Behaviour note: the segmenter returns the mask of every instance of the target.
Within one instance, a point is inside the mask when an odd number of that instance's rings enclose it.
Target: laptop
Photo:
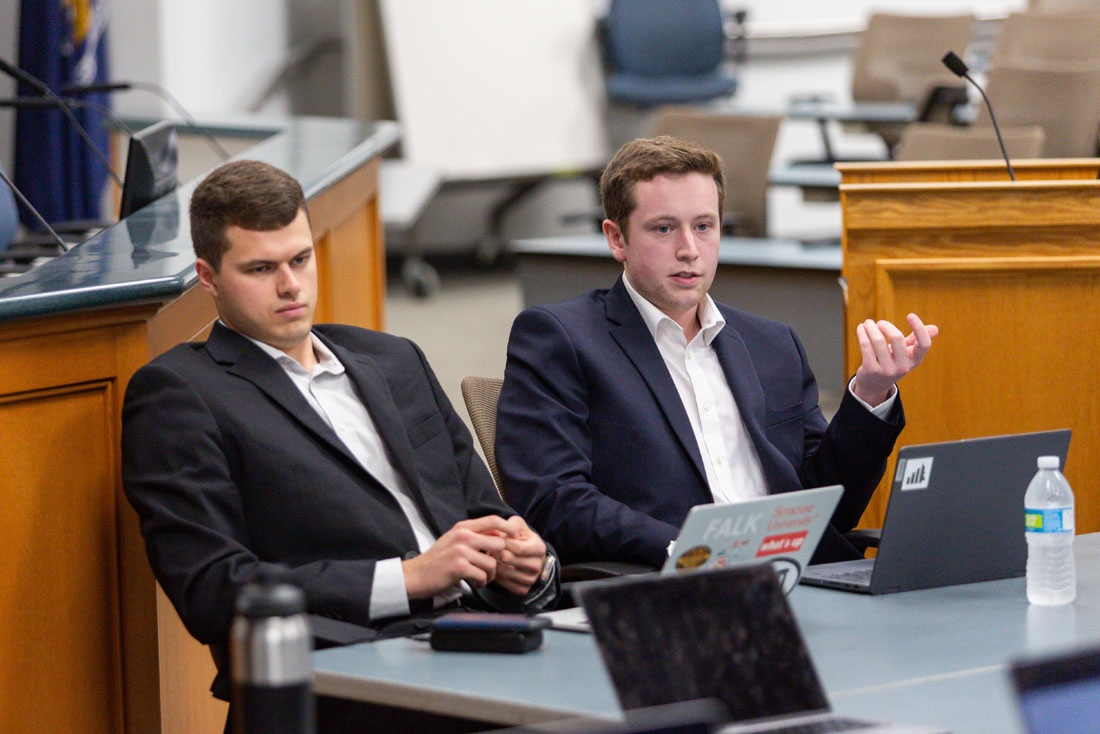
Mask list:
[[[698,505],[690,510],[661,572],[667,574],[767,563],[773,566],[785,592],[789,593],[797,584],[800,576],[813,554],[843,493],[842,485],[782,493],[733,503]],[[544,613],[555,629],[582,632],[589,631],[583,608],[573,608]]]
[[[798,725],[800,733],[859,731],[863,734],[926,734],[936,730],[843,718],[833,714],[776,573],[771,566],[759,564],[690,574],[633,576],[579,586],[578,592],[622,709],[627,710],[707,698],[718,700],[729,711],[731,725],[719,729],[724,733],[785,731]]]
[[[1072,652],[1055,657],[1013,662],[1010,674],[1022,719],[1029,734],[1074,734],[1100,730],[1100,647]]]
[[[1064,467],[1072,432],[1064,430],[997,436],[901,448],[876,558],[809,566],[800,577],[803,584],[863,593],[882,594],[1023,576],[1026,568],[1026,545],[1023,522],[1024,494],[1037,469],[1037,457],[1056,454]]]

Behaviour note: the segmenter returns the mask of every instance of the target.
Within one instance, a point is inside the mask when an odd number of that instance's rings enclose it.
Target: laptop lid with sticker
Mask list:
[[[789,593],[797,583],[803,568],[808,564],[843,493],[843,486],[834,485],[826,487],[776,494],[735,503],[701,505],[691,509],[661,573],[672,573],[736,567],[767,562],[773,566],[785,592]]]
[[[872,593],[878,594],[1022,576],[1026,565],[1026,542],[1024,536],[1024,493],[1037,468],[1037,458],[1042,455],[1058,455],[1064,467],[1070,440],[1069,429],[988,437],[907,447],[900,449],[871,585]]]

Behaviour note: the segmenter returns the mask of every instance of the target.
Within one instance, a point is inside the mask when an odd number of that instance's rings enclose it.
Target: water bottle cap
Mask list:
[[[280,573],[262,572],[252,581],[243,587],[236,600],[236,613],[247,618],[259,618],[277,616],[291,616],[305,613],[306,601],[304,593],[301,589],[282,578]]]
[[[1059,469],[1060,463],[1060,458],[1057,456],[1040,456],[1038,459],[1038,469]]]

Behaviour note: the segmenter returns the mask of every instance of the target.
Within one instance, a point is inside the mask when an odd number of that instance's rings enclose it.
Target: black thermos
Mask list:
[[[315,734],[315,709],[311,686],[311,638],[305,615],[305,596],[301,589],[287,582],[277,572],[265,572],[243,588],[238,596],[230,637],[233,731],[237,734]]]

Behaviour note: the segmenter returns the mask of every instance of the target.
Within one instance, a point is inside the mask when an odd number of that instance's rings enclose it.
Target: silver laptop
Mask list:
[[[793,589],[816,548],[843,493],[842,485],[783,493],[732,503],[698,505],[690,510],[661,572],[667,574],[767,563],[773,566],[786,593]],[[554,628],[569,631],[588,632],[588,625],[582,607],[544,613]]]
[[[1036,470],[1037,458],[1042,455],[1058,455],[1064,467],[1071,431],[1055,430],[905,447],[901,448],[876,558],[815,565],[804,570],[800,581],[805,584],[869,594],[882,594],[1023,576],[1026,564],[1026,544],[1023,525],[1024,493]]]
[[[636,576],[580,585],[578,592],[622,708],[627,710],[707,698],[718,700],[729,711],[731,724],[719,731],[732,733],[789,731],[794,726],[802,733],[859,731],[865,734],[927,734],[936,730],[846,718],[833,714],[781,585],[771,565],[757,565],[689,574]]]
[[[1015,661],[1011,667],[1011,677],[1022,719],[1029,734],[1073,734],[1100,730],[1100,647],[1060,654],[1054,657]]]

